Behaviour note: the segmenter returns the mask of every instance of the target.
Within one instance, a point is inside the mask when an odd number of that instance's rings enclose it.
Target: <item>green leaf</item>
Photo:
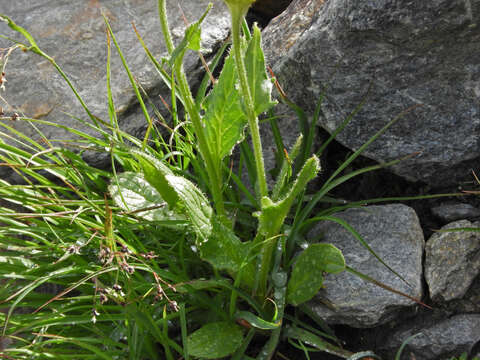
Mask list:
[[[344,359],[350,357],[353,353],[331,344],[315,334],[304,329],[299,328],[295,326],[287,326],[284,331],[283,335],[287,338],[297,340],[314,347],[322,351],[332,354],[336,355]]]
[[[6,268],[7,266],[11,266],[17,268],[17,267],[30,268],[37,266],[37,264],[30,260],[26,258],[18,256],[0,256],[0,263],[2,267]]]
[[[309,300],[319,291],[322,285],[324,272],[333,273],[339,273],[345,269],[345,261],[342,252],[331,244],[312,244],[300,254],[294,266],[291,277],[288,284],[287,295],[287,300],[290,304],[297,305]]]
[[[40,52],[41,52],[35,40],[27,30],[17,24],[7,16],[3,14],[0,14],[0,20],[1,20],[7,23],[9,27],[15,31],[19,32],[21,34],[27,39],[30,44],[31,48],[29,49],[36,53],[41,55]]]
[[[210,10],[212,6],[210,4],[207,9],[198,21],[188,26],[185,32],[185,34],[182,40],[172,53],[169,62],[170,66],[181,64],[184,56],[187,49],[198,51],[201,49],[201,24]]]
[[[316,156],[312,156],[305,164],[299,173],[295,181],[286,195],[281,200],[274,202],[269,198],[266,197],[262,198],[262,210],[258,216],[259,218],[259,232],[268,237],[276,235],[280,230],[284,222],[286,216],[287,216],[294,201],[306,187],[309,181],[316,177],[316,176],[320,170],[320,164],[318,159]]]
[[[242,343],[243,339],[243,335],[241,327],[232,322],[217,322],[215,323],[209,323],[193,333],[188,338],[187,343],[189,354],[195,357],[206,359],[219,359],[233,354]]]
[[[205,116],[205,120],[207,139],[211,154],[219,161],[231,153],[234,146],[243,139],[243,130],[247,122],[247,118],[242,109],[239,92],[236,87],[237,77],[237,73],[232,53],[227,58],[218,81],[211,92],[206,99],[204,106],[206,110]]]
[[[200,238],[201,242],[209,239],[212,232],[212,228],[211,219],[213,212],[208,200],[205,196],[194,184],[184,177],[174,175],[172,171],[159,160],[145,153],[133,149],[132,152],[138,159],[143,169],[145,179],[159,192],[161,196],[168,204],[170,209],[183,214],[187,217],[194,231]]]
[[[273,84],[267,75],[265,65],[264,54],[261,45],[261,30],[255,25],[254,25],[252,38],[249,43],[245,56],[245,63],[251,95],[255,105],[255,114],[258,115],[266,111],[277,103],[271,100],[271,95]]]
[[[112,198],[116,205],[125,210],[136,214],[137,216],[150,221],[175,220],[184,220],[185,217],[170,210],[168,205],[157,190],[147,181],[141,173],[126,172],[118,175],[118,183],[112,181],[112,183],[108,188]],[[149,210],[142,211],[144,208]]]
[[[145,178],[159,193],[166,202],[171,209],[175,208],[176,205],[179,199],[178,195],[173,187],[169,183],[166,178],[166,175],[173,175],[173,172],[159,160],[139,152],[140,153],[136,153],[141,166],[142,166],[143,172]]]
[[[301,133],[290,151],[289,158],[284,157],[282,162],[282,166],[279,174],[278,174],[276,182],[272,191],[272,198],[274,201],[278,199],[286,189],[292,173],[292,164],[293,162],[299,154],[303,143],[303,136]],[[283,153],[284,149],[277,149]]]
[[[201,256],[202,259],[211,263],[217,270],[226,270],[235,273],[239,271],[242,265],[247,263],[251,242],[241,242],[240,240],[230,228],[225,226],[220,220],[214,217],[212,220],[213,230],[209,239],[198,244]]]
[[[280,327],[282,322],[280,321],[274,322],[270,322],[263,319],[257,316],[250,312],[246,311],[240,311],[235,314],[235,318],[241,320],[245,321],[252,327],[264,330],[272,330],[276,329]]]

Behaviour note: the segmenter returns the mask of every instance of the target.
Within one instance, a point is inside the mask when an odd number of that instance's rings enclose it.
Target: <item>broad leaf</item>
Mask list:
[[[149,155],[139,151],[132,150],[132,153],[138,158],[143,170],[146,179],[160,194],[165,199],[172,210],[184,214],[188,219],[194,231],[200,238],[200,242],[210,239],[212,231],[211,219],[213,211],[209,204],[208,200],[205,196],[194,184],[184,177],[174,175],[172,171],[158,160]]]
[[[266,111],[277,103],[271,100],[271,95],[273,84],[266,74],[264,55],[261,45],[261,33],[259,28],[255,25],[253,29],[253,35],[249,43],[245,56],[245,64],[247,72],[249,86],[255,106],[255,114],[258,115]]]
[[[294,266],[291,277],[288,284],[287,295],[287,300],[289,304],[298,305],[309,300],[319,291],[323,283],[323,272],[334,273],[339,273],[345,269],[345,261],[342,252],[331,244],[321,244],[315,244],[311,245],[300,254]]]
[[[243,130],[247,122],[247,118],[243,111],[238,90],[236,87],[237,74],[233,57],[231,53],[227,58],[218,81],[206,99],[204,106],[206,110],[205,119],[207,138],[211,154],[212,154],[218,162],[231,153],[234,146],[243,139]]]
[[[242,243],[240,240],[231,229],[222,224],[220,220],[215,218],[212,220],[213,230],[209,239],[199,244],[199,248],[202,259],[203,259],[209,262],[218,270],[226,270],[235,273],[239,271],[243,263],[246,263],[250,248],[251,242]]]
[[[187,340],[187,345],[189,354],[195,357],[206,359],[219,359],[233,354],[239,347],[242,343],[243,339],[243,335],[241,327],[232,322],[217,322],[215,323],[210,323],[202,327],[190,335]]]
[[[112,183],[108,188],[111,196],[116,205],[126,211],[134,213],[137,216],[150,221],[177,220],[184,220],[185,217],[170,210],[168,205],[163,199],[160,194],[150,183],[146,181],[142,173],[126,172],[118,175],[118,183],[112,181]]]

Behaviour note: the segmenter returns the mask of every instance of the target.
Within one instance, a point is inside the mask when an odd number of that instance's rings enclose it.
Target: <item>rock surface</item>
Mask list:
[[[335,245],[343,252],[347,265],[395,289],[420,299],[422,295],[422,258],[424,243],[423,235],[415,210],[400,204],[384,205],[352,209],[333,215],[343,220],[355,229],[376,253],[381,258],[410,284],[411,288],[379,262],[346,230],[338,224],[331,222],[321,222],[310,231],[309,236],[313,237],[323,234],[322,241]],[[392,319],[398,308],[413,305],[413,301],[367,282],[348,272],[344,272],[340,274],[327,276],[324,282],[324,287],[308,306],[329,324],[345,324],[354,327],[373,327]]]
[[[402,354],[401,360],[409,360],[413,358],[420,360],[448,360],[455,356],[457,357],[464,352],[470,353],[475,344],[480,341],[480,314],[461,314],[427,326],[423,328],[410,324],[408,329],[404,329],[394,332],[386,343],[379,345],[388,354],[386,358],[393,359],[395,354],[400,346],[409,336],[419,333],[420,335],[411,340],[406,347]]]
[[[311,112],[324,86],[328,84],[323,110],[322,126],[330,132],[336,129],[349,113],[362,102],[371,84],[371,89],[364,105],[348,126],[336,138],[349,149],[357,149],[389,121],[416,104],[423,105],[409,112],[366,150],[365,155],[380,162],[418,152],[422,154],[393,166],[393,171],[411,181],[425,181],[434,186],[457,185],[462,178],[468,177],[469,168],[477,169],[480,162],[480,102],[480,4],[479,0],[420,1],[400,0],[359,1],[341,0],[294,0],[286,11],[272,21],[264,31],[265,55],[290,98]]]
[[[480,209],[477,208],[469,204],[461,203],[457,203],[453,204],[444,204],[431,208],[432,214],[438,217],[445,222],[452,222],[457,220],[466,219],[470,219],[480,217]]]
[[[454,299],[458,299],[463,297],[475,278],[480,274],[480,232],[473,232],[455,231],[453,232],[438,232],[432,235],[426,244],[425,271],[425,278],[429,287],[430,297],[435,301],[449,301]],[[472,223],[466,220],[462,220],[443,226],[442,230],[460,228],[470,228],[475,227],[480,228],[480,222]]]
[[[268,18],[272,18],[276,16],[286,9],[293,0],[257,0],[252,6],[253,11],[257,12],[263,17]]]
[[[478,275],[472,283],[467,291],[463,297],[459,299],[452,300],[446,303],[438,303],[434,305],[439,306],[445,309],[451,313],[455,314],[462,313],[475,313],[480,314],[480,275]]]
[[[158,93],[169,94],[147,57],[132,28],[133,21],[153,54],[158,58],[167,55],[158,19],[157,2],[150,0],[128,0],[121,2],[112,0],[68,1],[57,0],[54,7],[50,0],[17,0],[2,2],[1,11],[30,32],[42,50],[54,58],[63,70],[68,74],[94,115],[108,122],[106,79],[106,42],[105,25],[101,15],[101,10],[107,16],[127,62],[133,74],[146,90],[160,109],[164,109],[158,97]],[[14,111],[32,118],[49,120],[93,133],[88,127],[80,124],[64,112],[86,119],[88,118],[73,94],[51,65],[44,59],[34,54],[17,50],[11,54],[6,70],[7,90],[2,95],[14,109],[9,109],[2,104],[7,113]],[[141,112],[125,71],[116,50],[112,48],[112,90],[121,129],[141,137],[147,125]],[[228,11],[221,1],[216,1],[202,28],[202,45],[205,56],[213,52],[228,35],[230,23]],[[206,9],[209,0],[190,0],[179,2],[175,0],[167,0],[170,27],[175,45],[181,40],[185,27],[182,10],[190,23],[197,20]],[[185,69],[195,83],[195,70],[201,68],[198,55],[190,51],[186,57]],[[41,127],[48,139],[66,139],[72,136],[54,127]],[[38,135],[30,125],[24,122],[15,122],[14,126],[28,136],[38,139]],[[0,33],[25,42],[23,38],[9,29],[5,23],[0,22]],[[11,46],[10,42],[0,38],[0,48]]]

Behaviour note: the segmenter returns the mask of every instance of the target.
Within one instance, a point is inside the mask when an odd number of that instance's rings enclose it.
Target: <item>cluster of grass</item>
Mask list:
[[[1,179],[0,196],[8,205],[0,210],[0,300],[2,325],[0,357],[20,359],[163,359],[194,358],[271,359],[282,341],[304,352],[307,359],[312,352],[323,351],[348,359],[379,358],[370,352],[354,354],[344,349],[326,324],[303,305],[321,288],[324,274],[349,271],[369,281],[375,281],[347,266],[341,252],[331,244],[313,244],[296,256],[306,233],[316,221],[334,221],[344,226],[373,253],[356,231],[333,214],[338,211],[370,202],[346,204],[327,197],[332,189],[357,175],[396,163],[382,164],[343,174],[343,170],[373,141],[402,116],[393,119],[369,141],[350,156],[314,194],[306,194],[307,185],[320,171],[318,156],[358,110],[354,111],[320,149],[313,151],[313,135],[322,102],[311,120],[282,94],[282,99],[297,112],[302,135],[288,152],[284,149],[274,115],[271,91],[275,81],[266,74],[259,28],[251,33],[243,20],[251,0],[225,0],[232,14],[232,47],[217,81],[211,74],[228,51],[225,45],[212,61],[196,95],[192,94],[181,63],[187,50],[200,50],[201,24],[208,12],[187,28],[183,40],[175,47],[169,32],[164,0],[157,1],[168,57],[157,60],[139,39],[162,80],[168,85],[172,93],[171,118],[167,124],[155,108],[153,116],[147,109],[140,91],[106,18],[108,51],[107,84],[109,119],[105,121],[94,116],[54,59],[43,52],[29,33],[2,14],[0,18],[25,37],[26,42],[12,45],[44,57],[59,71],[86,111],[86,120],[77,120],[98,133],[98,137],[45,120],[16,116],[15,121],[25,121],[37,130],[39,141],[27,137],[11,126],[12,117],[1,117],[0,163],[22,180],[13,185]],[[144,139],[135,138],[119,128],[110,82],[110,43],[116,47],[148,124]],[[268,189],[263,161],[258,115],[268,112],[278,146],[278,175],[274,188]],[[39,125],[66,129],[78,139],[66,146],[44,136]],[[111,158],[111,170],[91,167],[81,156],[86,152],[106,153]],[[235,170],[231,166],[231,152],[238,146],[241,156]],[[241,174],[246,171],[253,187],[243,183]],[[247,126],[253,146],[243,139]],[[172,129],[166,138],[157,127]],[[391,201],[396,199],[376,199],[369,202]],[[184,109],[184,118],[180,118],[178,108]]]

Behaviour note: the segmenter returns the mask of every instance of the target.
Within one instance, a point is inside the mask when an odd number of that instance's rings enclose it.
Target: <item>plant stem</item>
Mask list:
[[[199,114],[189,87],[187,79],[182,66],[176,71],[176,75],[179,86],[183,94],[185,106],[193,125],[198,142],[200,152],[206,164],[206,168],[210,181],[210,187],[217,214],[222,218],[226,217],[222,192],[222,174],[220,165],[216,167],[213,162],[208,145],[201,118]],[[220,171],[216,171],[217,168]]]
[[[286,302],[287,280],[287,273],[280,269],[277,269],[274,273],[272,277],[275,290],[274,293],[274,300],[277,306],[277,317],[276,321],[282,321],[283,319],[285,306]],[[257,360],[270,360],[273,356],[278,344],[283,327],[281,326],[271,332],[270,338],[263,348],[259,355],[257,356]]]
[[[241,39],[241,30],[245,12],[239,11],[233,11],[231,10],[232,32],[232,41],[235,61],[240,83],[240,87],[244,101],[252,140],[255,162],[257,173],[257,180],[259,188],[260,197],[268,196],[268,191],[265,172],[264,163],[258,120],[255,114],[254,104],[248,82],[247,74],[242,52]]]
[[[201,118],[196,106],[182,65],[174,65],[175,69],[175,75],[177,79],[180,91],[183,97],[185,108],[192,122],[195,133],[198,140],[198,145],[199,151],[205,162],[206,168],[210,182],[209,186],[212,193],[213,200],[217,214],[224,219],[226,218],[223,198],[222,193],[222,180],[221,163],[217,167],[213,162]],[[158,0],[158,5],[159,17],[163,34],[169,54],[173,52],[174,47],[168,25],[165,0]]]
[[[162,31],[167,49],[168,53],[170,54],[173,52],[174,48],[173,42],[171,36],[169,29],[167,16],[166,11],[166,1],[164,0],[158,0],[158,9],[160,22]]]

